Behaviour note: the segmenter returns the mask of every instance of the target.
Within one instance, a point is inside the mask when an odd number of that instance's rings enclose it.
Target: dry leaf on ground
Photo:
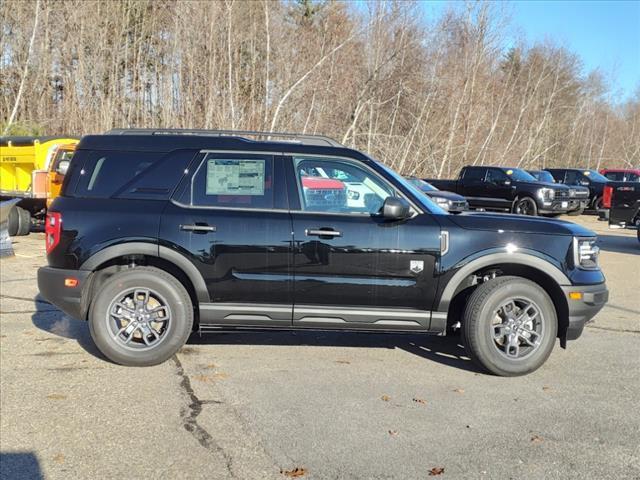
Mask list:
[[[388,432],[390,436],[394,437],[398,436],[399,432],[396,430],[389,430]]]
[[[336,361],[335,362],[335,363],[340,364],[350,364],[350,362],[346,360],[338,360]]]
[[[415,397],[413,398],[413,402],[426,405],[427,403],[427,401],[423,399]]]
[[[440,475],[444,473],[445,469],[444,467],[434,467],[430,469],[428,473],[429,476],[436,476]]]
[[[292,478],[296,478],[304,476],[307,472],[304,468],[298,467],[297,467],[292,470],[287,470],[281,469],[280,473],[287,477]]]
[[[67,398],[67,396],[62,394],[54,393],[53,394],[49,394],[46,398],[52,400],[63,400]]]
[[[534,434],[531,438],[531,442],[534,443],[540,443],[544,441],[544,440],[541,436],[535,435]]]
[[[454,389],[453,392],[462,394],[463,392],[464,394],[465,390],[461,388],[456,388],[458,389]]]
[[[380,399],[386,402],[390,401],[391,398],[387,395],[383,395]]]

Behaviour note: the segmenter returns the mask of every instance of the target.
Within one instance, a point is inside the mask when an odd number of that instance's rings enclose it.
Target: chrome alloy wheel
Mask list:
[[[107,311],[107,325],[114,340],[126,348],[141,350],[146,350],[156,347],[166,338],[171,320],[171,311],[166,300],[156,292],[147,288],[137,288],[126,290],[117,295],[111,303]]]
[[[495,347],[502,355],[511,360],[526,358],[535,352],[540,347],[544,334],[544,319],[541,309],[530,299],[519,297],[506,300],[495,310],[490,328]]]

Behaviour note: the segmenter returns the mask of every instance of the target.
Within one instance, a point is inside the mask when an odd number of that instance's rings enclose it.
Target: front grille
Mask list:
[[[556,189],[554,198],[560,200],[568,199],[570,196],[570,192],[567,190],[557,190]]]
[[[449,211],[463,211],[467,209],[467,202],[465,201],[452,201],[449,207]]]
[[[344,207],[346,204],[346,193],[344,189],[309,189],[305,188],[304,190],[305,202],[307,207],[322,207],[326,208],[337,207]]]
[[[589,191],[580,189],[571,188],[569,192],[570,192],[570,197],[575,198],[587,198],[589,195]]]

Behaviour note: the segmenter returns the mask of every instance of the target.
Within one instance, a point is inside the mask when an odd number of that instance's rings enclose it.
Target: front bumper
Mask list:
[[[583,331],[585,324],[591,320],[603,307],[608,300],[609,292],[604,282],[600,284],[579,286],[563,286],[561,287],[567,299],[569,315],[569,322],[566,337],[567,340],[574,340],[580,337]],[[576,294],[580,293],[582,298],[576,299],[571,299],[570,293]]]
[[[556,200],[549,202],[544,202],[538,212],[544,214],[555,213],[563,213],[572,211],[577,210],[581,207],[581,202],[578,200]]]
[[[90,278],[91,272],[79,270],[70,270],[47,267],[42,267],[38,269],[38,287],[41,295],[48,301],[70,316],[77,319],[85,319],[86,307],[83,302],[83,298],[82,293]],[[71,287],[65,286],[65,279],[75,279],[78,281],[76,287]]]

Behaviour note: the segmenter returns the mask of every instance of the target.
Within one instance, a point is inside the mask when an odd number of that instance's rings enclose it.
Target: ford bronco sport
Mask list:
[[[476,213],[448,214],[398,174],[364,154],[325,137],[252,132],[152,130],[117,130],[104,135],[85,136],[80,142],[65,179],[61,196],[51,205],[46,224],[46,250],[49,265],[38,270],[38,284],[42,296],[74,318],[88,320],[92,338],[106,357],[120,364],[136,366],[159,364],[174,355],[194,330],[202,332],[226,329],[311,329],[442,334],[459,330],[471,359],[494,374],[509,376],[529,373],[545,363],[558,337],[562,346],[581,335],[584,326],[609,299],[593,232],[568,222],[512,215]],[[358,185],[358,200],[345,195],[345,183]],[[310,181],[305,178],[322,170],[326,176]]]

